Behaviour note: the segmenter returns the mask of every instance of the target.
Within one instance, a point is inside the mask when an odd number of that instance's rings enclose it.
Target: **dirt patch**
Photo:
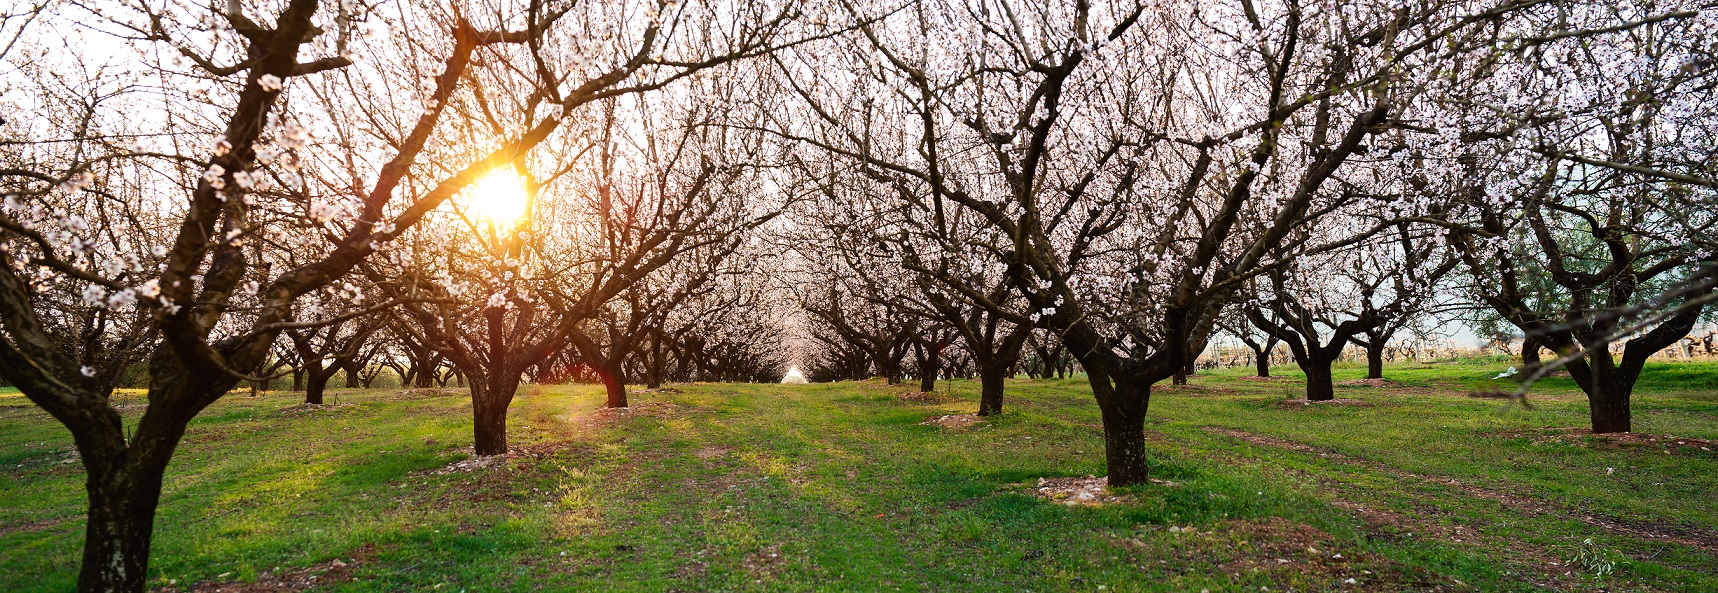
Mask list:
[[[1252,444],[1264,446],[1318,454],[1320,456],[1326,456],[1340,458],[1347,458],[1346,456],[1336,452],[1300,443],[1223,427],[1208,426],[1202,428],[1207,432],[1232,437]]]
[[[1235,394],[1235,390],[1229,388],[1189,384],[1185,385],[1159,384],[1152,387],[1153,392],[1168,393],[1173,393],[1183,396],[1215,395],[1224,394]]]
[[[1128,496],[1115,494],[1109,491],[1107,477],[1088,476],[1081,477],[1068,477],[1040,478],[1031,489],[1031,495],[1070,506],[1095,506],[1128,501]],[[1178,483],[1150,478],[1149,482],[1155,485],[1178,487]]]
[[[294,593],[355,580],[353,572],[356,566],[372,561],[376,555],[376,545],[367,544],[340,558],[336,558],[307,567],[283,571],[279,574],[263,573],[253,582],[204,582],[182,588],[174,584],[153,589],[153,593]]]
[[[665,419],[683,416],[687,407],[669,402],[636,402],[627,407],[617,408],[599,408],[575,419],[576,422],[588,427],[618,421],[622,419],[639,417]]]
[[[1340,387],[1370,387],[1375,388],[1398,387],[1403,385],[1399,383],[1388,379],[1378,378],[1373,379],[1364,379],[1348,380],[1337,382],[1333,385]]]
[[[909,390],[897,394],[897,398],[903,401],[914,403],[926,403],[930,404],[945,403],[952,401],[941,393],[933,392],[924,392]]]
[[[541,459],[552,455],[566,447],[567,443],[540,443],[530,445],[510,447],[505,454],[486,456],[477,456],[473,447],[463,447],[449,452],[464,453],[470,456],[437,469],[414,473],[413,475],[442,475],[480,472],[498,468],[506,468],[511,461],[530,459],[530,460]]]
[[[331,404],[316,404],[303,403],[281,409],[280,414],[286,417],[301,417],[337,413],[343,410],[348,410],[356,407],[356,404],[349,403]]]
[[[1275,405],[1280,408],[1287,409],[1300,409],[1312,406],[1338,406],[1371,407],[1375,406],[1375,402],[1349,398],[1335,398],[1329,400],[1313,401],[1305,399],[1291,399],[1278,401]]]
[[[1535,442],[1556,442],[1581,445],[1605,449],[1640,449],[1671,454],[1681,453],[1698,455],[1705,454],[1718,455],[1718,441],[1703,439],[1644,433],[1613,433],[1595,434],[1588,428],[1547,427],[1543,429],[1513,430],[1502,431],[1496,434],[1504,438],[1526,437]]]
[[[67,521],[67,517],[60,517],[46,520],[24,520],[11,522],[0,526],[0,536],[8,536],[17,533],[43,531],[57,527]]]
[[[1070,506],[1084,505],[1095,506],[1123,501],[1124,497],[1118,496],[1110,493],[1107,486],[1107,477],[1088,476],[1081,477],[1040,478],[1032,491],[1033,495],[1050,501],[1063,503]]]
[[[727,448],[716,446],[705,446],[695,453],[695,456],[701,459],[717,459],[729,456],[730,452]]]
[[[1163,538],[1111,540],[1140,560],[1157,559],[1170,572],[1204,569],[1180,568],[1212,563],[1235,584],[1253,575],[1267,575],[1280,582],[1327,583],[1323,590],[1397,591],[1404,590],[1435,591],[1465,589],[1443,585],[1447,580],[1431,574],[1410,570],[1388,559],[1362,555],[1319,529],[1279,517],[1255,519],[1229,519],[1208,527],[1188,526],[1151,526],[1148,531],[1167,532],[1172,543],[1162,543]]]
[[[1234,377],[1233,380],[1241,381],[1262,382],[1279,382],[1287,380],[1283,377],[1277,376],[1260,377],[1255,375],[1251,375],[1247,376],[1242,376]]]
[[[932,425],[951,430],[964,430],[985,422],[985,419],[974,414],[957,414],[953,415],[944,415],[932,417],[918,424],[922,425]]]
[[[755,577],[762,577],[773,576],[782,570],[785,560],[781,553],[779,544],[773,544],[747,555],[742,562],[744,570],[749,574]]]

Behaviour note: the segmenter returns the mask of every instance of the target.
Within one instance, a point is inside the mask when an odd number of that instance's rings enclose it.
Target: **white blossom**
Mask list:
[[[100,307],[104,305],[107,292],[102,286],[92,284],[84,289],[82,296],[84,303],[90,306]]]

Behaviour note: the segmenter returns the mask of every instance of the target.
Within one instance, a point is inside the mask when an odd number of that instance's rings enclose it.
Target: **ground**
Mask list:
[[[1564,379],[1551,379],[1529,400],[1533,409],[1467,395],[1509,386],[1490,379],[1506,362],[1391,366],[1388,384],[1344,384],[1337,395],[1369,405],[1280,405],[1300,396],[1298,379],[1246,380],[1243,369],[1200,374],[1188,386],[1155,390],[1148,426],[1154,481],[1146,486],[1105,492],[1099,417],[1083,380],[1011,382],[1003,415],[976,420],[977,383],[957,381],[931,397],[874,382],[821,385],[689,385],[632,396],[632,410],[603,412],[600,386],[528,386],[514,404],[509,429],[516,450],[503,459],[471,460],[469,402],[455,392],[335,391],[328,407],[306,408],[288,394],[224,398],[196,420],[169,471],[150,567],[158,591],[1263,591],[1718,590],[1718,404],[1718,365],[1689,363],[1650,367],[1634,408],[1638,435],[1619,439],[1583,435],[1587,406]],[[65,591],[73,587],[82,532],[81,472],[66,432],[17,394],[0,394],[0,591]],[[1338,379],[1358,379],[1363,369],[1343,367]]]

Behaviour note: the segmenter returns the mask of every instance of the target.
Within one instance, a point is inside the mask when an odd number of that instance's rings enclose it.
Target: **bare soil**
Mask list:
[[[1330,400],[1312,401],[1303,398],[1301,399],[1294,399],[1282,400],[1277,403],[1277,407],[1287,409],[1298,409],[1313,405],[1338,406],[1371,407],[1377,405],[1372,401],[1348,398],[1335,398]]]
[[[985,419],[974,414],[956,414],[954,415],[944,415],[932,417],[919,424],[924,425],[932,425],[951,430],[964,430],[985,422]]]

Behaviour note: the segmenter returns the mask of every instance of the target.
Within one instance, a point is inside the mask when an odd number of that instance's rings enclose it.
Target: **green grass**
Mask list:
[[[1198,375],[1190,388],[1157,388],[1148,427],[1156,484],[1126,490],[1123,503],[1076,507],[1031,496],[1037,478],[1104,474],[1098,414],[1083,380],[1013,382],[1003,416],[964,431],[921,425],[928,416],[974,410],[977,383],[954,381],[951,398],[935,403],[905,401],[884,384],[679,386],[681,393],[635,393],[631,414],[599,414],[600,387],[528,386],[513,406],[509,438],[525,451],[500,468],[438,474],[470,446],[469,404],[462,396],[398,398],[391,391],[339,392],[340,408],[298,413],[291,394],[225,398],[196,420],[168,473],[151,562],[152,584],[247,581],[326,570],[336,558],[350,566],[327,573],[325,591],[670,591],[1020,591],[1501,590],[1718,590],[1718,564],[1710,553],[1670,540],[1701,541],[1718,532],[1718,455],[1695,448],[1610,447],[1544,430],[1585,425],[1586,405],[1567,379],[1551,378],[1535,389],[1532,411],[1462,394],[1506,385],[1489,379],[1508,362],[1393,366],[1387,372],[1401,387],[1338,387],[1339,395],[1376,405],[1283,408],[1276,402],[1300,394],[1297,381],[1241,381],[1245,368]],[[63,591],[73,588],[82,534],[82,478],[66,431],[15,393],[0,394],[0,591]],[[1649,368],[1635,404],[1636,431],[1718,440],[1718,364],[1686,363]],[[1358,378],[1364,369],[1342,366],[1337,380]]]

